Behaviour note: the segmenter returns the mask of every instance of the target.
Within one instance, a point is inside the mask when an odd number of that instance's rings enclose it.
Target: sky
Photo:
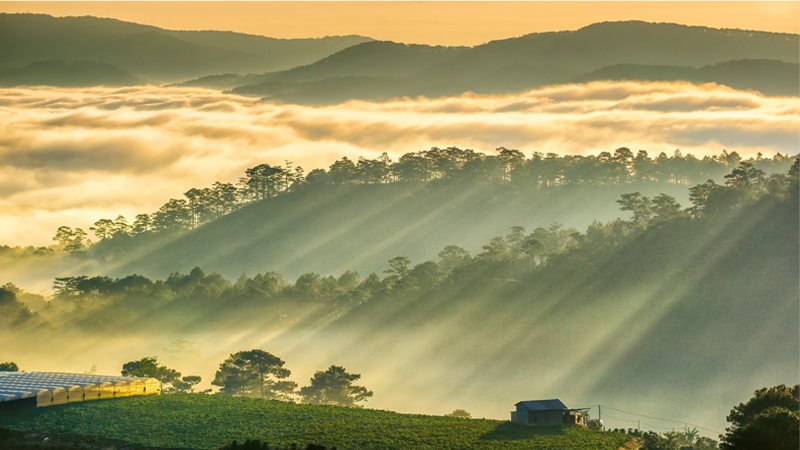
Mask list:
[[[382,40],[437,45],[477,45],[492,40],[518,36],[534,32],[574,29],[600,21],[635,20],[677,23],[725,28],[738,28],[780,32],[800,33],[800,2],[791,1],[775,2],[542,2],[232,2],[68,2],[0,2],[0,12],[21,12],[44,13],[57,16],[86,15],[114,18],[178,30],[214,29],[235,31],[280,38],[292,38],[358,34]]]

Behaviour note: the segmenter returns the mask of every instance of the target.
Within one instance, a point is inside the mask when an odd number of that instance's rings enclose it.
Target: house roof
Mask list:
[[[12,372],[0,371],[0,402],[35,397],[39,390],[51,390],[57,388],[63,388],[67,389],[75,386],[82,387],[107,383],[114,385],[129,383],[136,380],[146,380],[146,378],[84,374],[45,372]]]
[[[564,410],[568,410],[568,407],[562,402],[558,399],[550,399],[546,400],[535,400],[521,401],[515,404],[515,406],[519,406],[521,404],[530,411],[541,411]]]

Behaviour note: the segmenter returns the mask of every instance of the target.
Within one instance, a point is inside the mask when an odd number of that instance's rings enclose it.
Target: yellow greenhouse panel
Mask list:
[[[161,382],[153,378],[149,378],[144,381],[144,395],[161,395]]]
[[[84,401],[88,401],[97,400],[101,398],[101,392],[98,388],[98,385],[90,384],[83,387],[84,395]]]
[[[161,385],[159,381],[152,378],[111,376],[90,374],[80,374],[53,372],[0,372],[0,403],[7,406],[13,404],[19,407],[27,407],[32,406],[41,407],[86,401],[147,395],[157,395],[161,393]]]
[[[48,389],[42,389],[37,392],[36,399],[36,403],[37,407],[40,407],[52,405],[53,401],[53,397],[52,392]]]
[[[53,400],[51,404],[56,405],[68,403],[69,399],[69,391],[65,388],[58,387],[52,390]]]
[[[84,388],[81,386],[72,386],[67,389],[68,393],[68,402],[72,403],[75,402],[81,402],[85,400]]]
[[[98,398],[103,399],[114,398],[114,385],[109,382],[105,382],[95,386],[98,391]]]

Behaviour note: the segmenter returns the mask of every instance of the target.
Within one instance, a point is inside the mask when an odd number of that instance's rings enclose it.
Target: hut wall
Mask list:
[[[559,410],[551,410],[547,411],[530,411],[529,424],[536,426],[542,426],[563,425],[563,416],[564,412]]]

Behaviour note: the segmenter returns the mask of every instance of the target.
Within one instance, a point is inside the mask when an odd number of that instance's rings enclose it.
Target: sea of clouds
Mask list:
[[[797,154],[800,144],[800,97],[768,97],[713,84],[609,82],[547,87],[510,95],[465,95],[443,98],[406,98],[383,102],[354,101],[330,106],[281,104],[206,89],[152,86],[68,89],[45,87],[0,89],[0,245],[48,245],[59,224],[88,228],[96,219],[152,212],[170,198],[179,198],[188,188],[209,186],[215,181],[236,182],[246,168],[262,163],[282,165],[288,160],[307,169],[324,168],[341,156],[374,158],[385,151],[395,159],[404,153],[438,147],[455,146],[490,153],[498,147],[515,148],[529,155],[534,151],[567,154],[595,154],[625,146],[635,151],[645,149],[653,156],[678,150],[700,156],[733,150],[745,155]]]

